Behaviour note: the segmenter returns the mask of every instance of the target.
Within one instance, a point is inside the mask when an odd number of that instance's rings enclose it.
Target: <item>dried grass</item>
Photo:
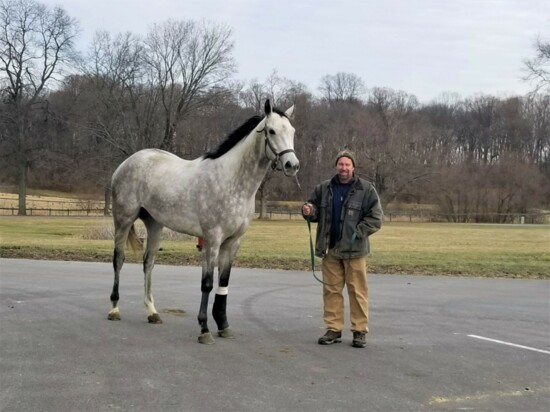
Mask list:
[[[82,234],[82,239],[89,240],[110,240],[114,239],[114,226],[112,222],[104,222],[101,224],[88,227]],[[172,241],[190,240],[194,238],[189,235],[176,232],[164,227],[161,240]],[[138,237],[142,239],[147,239],[147,233],[145,227],[140,222],[136,222],[135,226]]]

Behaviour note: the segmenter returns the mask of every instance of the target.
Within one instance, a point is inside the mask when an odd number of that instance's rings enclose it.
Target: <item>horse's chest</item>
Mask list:
[[[211,222],[216,222],[217,225],[222,226],[231,231],[239,229],[244,223],[249,221],[251,216],[254,212],[253,205],[250,201],[241,199],[233,199],[229,198],[210,205],[210,211],[209,215]]]
[[[220,220],[225,221],[229,224],[232,223],[236,224],[240,224],[244,220],[254,211],[250,209],[249,204],[243,203],[235,203],[229,202],[225,203],[216,205],[216,211],[214,211],[213,216]]]

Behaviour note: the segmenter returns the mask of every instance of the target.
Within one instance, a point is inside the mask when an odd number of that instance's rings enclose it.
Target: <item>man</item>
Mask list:
[[[344,302],[343,289],[346,284],[349,298],[351,329],[353,333],[352,347],[362,348],[366,347],[366,333],[368,333],[368,288],[365,256],[369,253],[369,236],[378,231],[382,226],[383,213],[378,195],[372,184],[354,175],[355,165],[355,156],[351,151],[345,150],[338,153],[335,163],[337,173],[332,179],[324,181],[316,186],[309,199],[302,207],[302,214],[305,219],[318,223],[317,228],[315,254],[322,258],[324,317],[327,332],[318,340],[318,344],[327,345],[340,342],[344,323]]]

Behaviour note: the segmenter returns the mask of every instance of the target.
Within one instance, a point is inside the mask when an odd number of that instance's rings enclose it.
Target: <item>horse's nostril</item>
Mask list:
[[[285,164],[285,169],[287,169],[287,170],[292,168],[292,165],[290,161],[287,161]]]

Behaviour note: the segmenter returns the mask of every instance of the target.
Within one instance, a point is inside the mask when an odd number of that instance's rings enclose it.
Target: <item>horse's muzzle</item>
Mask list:
[[[288,160],[284,163],[283,167],[283,171],[286,176],[294,176],[298,173],[300,166],[299,161],[294,155],[295,159],[294,161]]]

